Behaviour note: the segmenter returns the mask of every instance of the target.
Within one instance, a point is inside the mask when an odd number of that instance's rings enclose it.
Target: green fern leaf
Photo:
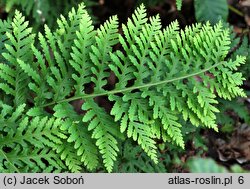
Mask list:
[[[71,117],[72,120],[67,120],[66,119],[65,124],[62,125],[61,130],[66,131],[68,132],[69,136],[67,140],[67,142],[71,143],[73,142],[74,143],[74,147],[77,151],[77,156],[81,157],[81,162],[83,162],[86,167],[90,170],[97,168],[98,163],[99,165],[98,151],[97,147],[94,144],[95,140],[91,139],[91,133],[87,130],[87,126],[82,123],[81,120],[81,116],[77,115],[72,106],[66,103],[62,104],[58,104],[58,105],[54,107],[55,113],[54,115],[59,118],[63,119],[67,117]],[[74,122],[73,120],[74,117]]]
[[[6,44],[10,43],[7,41],[9,41],[7,36],[6,35],[7,32],[11,32],[11,22],[10,20],[4,21],[0,20],[0,62],[1,62],[5,59],[2,57],[2,53],[6,52],[5,45]]]
[[[60,145],[58,145],[56,150],[57,154],[61,154],[60,155],[61,160],[63,160],[70,171],[76,173],[80,173],[82,170],[81,164],[82,165],[79,155],[78,157],[74,147],[71,143],[69,143],[66,141],[65,141]]]
[[[109,73],[105,71],[108,69],[108,63],[110,60],[109,52],[112,52],[112,46],[116,45],[118,42],[118,20],[117,16],[114,16],[102,26],[97,30],[97,35],[95,39],[96,40],[96,44],[91,46],[92,50],[91,54],[90,52],[90,57],[94,65],[96,65],[91,68],[92,73],[96,76],[91,78],[91,79],[95,84],[95,92],[97,93],[104,92],[103,88],[107,83],[106,79],[109,75]]]
[[[199,158],[195,158],[191,160],[190,160],[187,165],[192,173],[228,173],[228,170],[222,166],[218,165],[213,159],[205,159]]]
[[[117,156],[117,152],[119,151],[116,138],[119,132],[119,131],[115,129],[118,128],[117,124],[113,121],[111,117],[105,113],[105,111],[96,105],[96,103],[91,100],[89,100],[84,103],[83,108],[83,109],[89,111],[84,115],[83,120],[83,122],[89,122],[88,130],[93,132],[92,137],[93,138],[97,140],[96,143],[102,155],[104,164],[108,171],[109,172],[111,172],[115,161]]]
[[[30,46],[34,41],[34,36],[35,35],[31,34],[32,29],[28,28],[28,22],[25,22],[25,19],[20,12],[16,11],[16,13],[12,23],[12,32],[6,30],[6,36],[9,42],[5,44],[6,51],[1,54],[5,60],[6,65],[1,65],[0,72],[4,74],[0,76],[0,79],[7,81],[7,83],[0,83],[0,88],[7,94],[11,94],[14,98],[14,103],[17,107],[21,104],[26,102],[27,86],[28,77],[23,72],[19,64],[18,63],[18,59],[28,62],[32,60],[32,55],[30,50]],[[7,27],[9,26],[4,26]]]
[[[64,124],[62,120],[53,118],[49,119],[46,117],[42,118],[36,117],[32,119],[23,115],[23,113],[25,110],[25,105],[21,105],[15,110],[10,106],[6,105],[1,102],[1,113],[0,122],[2,126],[0,130],[3,132],[6,132],[5,136],[1,132],[0,139],[0,153],[2,154],[0,163],[2,168],[4,169],[3,172],[8,172],[7,170],[15,172],[42,172],[40,171],[50,172],[59,171],[66,168],[63,163],[55,152],[57,145],[62,144],[62,140],[67,136],[62,133],[58,132],[59,125]],[[45,159],[49,164],[42,163]]]

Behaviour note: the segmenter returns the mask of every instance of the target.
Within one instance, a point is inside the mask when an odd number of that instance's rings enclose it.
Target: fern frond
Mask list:
[[[246,56],[246,63],[239,68],[240,69],[242,73],[245,78],[249,78],[249,76],[248,74],[250,70],[249,64],[250,60],[250,55],[248,38],[245,36],[242,41],[241,45],[240,46],[232,55],[233,58],[236,59],[238,58],[236,57],[240,55],[242,56]],[[233,47],[239,44],[239,40],[236,38],[234,31],[233,33],[233,29],[231,29],[231,38],[234,43],[231,47]]]
[[[80,23],[84,20],[87,13],[83,4],[78,7],[77,11],[73,8],[68,16],[70,18],[68,22],[65,17],[61,16],[58,20],[58,28],[56,32],[52,32],[49,27],[45,25],[45,36],[39,33],[39,41],[41,45],[43,52],[40,52],[36,47],[32,46],[32,50],[37,59],[36,66],[32,69],[30,65],[25,62],[21,62],[22,69],[31,77],[36,77],[35,82],[29,84],[30,89],[39,95],[35,98],[35,102],[39,105],[44,104],[46,99],[51,99],[51,98],[55,101],[65,98],[71,92],[71,88],[73,84],[71,77],[72,71],[71,66],[65,62],[69,61],[70,51],[73,41],[77,36],[76,31],[79,31]],[[48,73],[46,66],[46,60],[50,66],[50,70]],[[40,80],[37,78],[41,78]]]
[[[176,0],[176,2],[177,10],[181,10],[182,4],[182,0]]]
[[[147,23],[148,20],[145,7],[142,3],[142,5],[136,9],[134,14],[133,15],[131,20],[129,17],[127,24],[127,26],[123,24],[122,27],[125,36],[125,40],[124,38],[120,36],[119,38],[120,42],[125,50],[128,50],[129,47],[126,45],[129,45],[133,43],[135,39],[134,40],[134,36],[138,36],[140,33],[143,25]]]
[[[40,157],[47,155],[48,170],[68,170],[72,172],[79,172],[84,171],[84,165],[89,171],[98,168],[100,158],[108,172],[112,172],[119,153],[119,141],[123,142],[127,138],[133,139],[154,163],[158,163],[158,151],[156,143],[156,139],[166,142],[170,142],[182,148],[185,147],[182,130],[184,121],[189,121],[195,126],[200,126],[217,129],[215,115],[218,111],[216,96],[229,100],[237,96],[245,96],[244,92],[240,87],[244,79],[236,68],[245,62],[245,57],[237,56],[233,59],[227,58],[230,47],[229,31],[225,30],[220,22],[216,26],[198,24],[192,25],[180,31],[178,22],[173,22],[163,30],[159,16],[147,17],[144,5],[138,7],[127,23],[122,25],[122,32],[118,32],[118,20],[116,15],[112,17],[102,25],[99,29],[95,30],[90,17],[86,11],[82,3],[77,10],[73,9],[69,14],[68,18],[61,16],[58,22],[58,28],[55,32],[45,25],[45,34],[38,33],[38,47],[35,46],[34,37],[20,13],[18,11],[9,29],[7,22],[2,31],[3,38],[2,42],[6,43],[2,49],[3,61],[0,65],[0,89],[6,93],[1,98],[0,109],[1,113],[0,122],[3,126],[0,129],[0,153],[2,153],[0,167],[4,171],[8,168],[17,172],[27,170],[40,171],[44,166]],[[27,157],[28,152],[34,148],[34,157]],[[109,83],[110,74],[115,76],[114,83]],[[106,107],[100,103],[100,99],[105,99]],[[65,165],[55,164],[54,160],[59,160]],[[32,161],[30,168],[26,163]],[[17,159],[11,159],[16,153]],[[27,150],[22,153],[23,148]]]
[[[112,52],[112,47],[118,43],[118,20],[117,16],[114,16],[97,30],[97,35],[95,39],[96,40],[96,44],[91,46],[92,50],[92,52],[90,52],[90,57],[92,61],[95,66],[92,67],[91,70],[95,77],[91,78],[95,85],[95,92],[97,93],[104,92],[103,88],[107,83],[106,79],[109,75],[109,72],[107,72],[108,67],[108,63],[110,59],[109,53]]]
[[[64,124],[62,120],[53,118],[49,119],[45,117],[43,118],[35,117],[30,121],[31,118],[23,115],[23,113],[25,110],[25,105],[21,105],[15,110],[10,106],[6,105],[1,102],[1,115],[0,119],[1,127],[1,131],[6,133],[1,133],[0,138],[0,143],[1,161],[0,163],[2,168],[7,169],[13,170],[15,172],[23,171],[28,172],[32,171],[37,172],[46,171],[44,172],[59,171],[66,168],[63,163],[59,158],[55,152],[57,145],[61,144],[63,139],[67,136],[61,132],[60,134],[58,127]],[[46,164],[42,161],[46,160],[48,164]]]
[[[16,144],[16,143],[22,146],[28,146],[32,144],[36,147],[44,147],[44,145],[48,146],[52,148],[56,148],[56,144],[61,144],[61,139],[67,138],[66,137],[63,133],[59,133],[58,130],[58,126],[62,124],[62,121],[59,119],[50,118],[52,119],[45,118],[47,117],[41,119],[37,117],[29,121],[29,117],[27,117],[23,118],[20,122],[15,125],[15,121],[18,117],[20,113],[24,111],[24,107],[20,105],[17,109],[12,115],[12,116],[8,118],[8,122],[12,122],[13,128],[6,128],[8,131],[8,135],[2,139],[0,143],[2,147],[3,146],[12,146]]]
[[[124,93],[123,97],[109,98],[112,100],[122,99],[123,103],[127,103],[131,98],[131,102],[140,97],[150,100],[148,106],[143,108],[155,111],[154,119],[160,119],[168,136],[179,145],[184,147],[181,130],[179,129],[181,126],[178,122],[177,114],[182,113],[185,120],[189,118],[192,123],[197,126],[201,124],[217,130],[215,122],[215,113],[219,111],[213,106],[217,103],[213,90],[220,90],[219,96],[225,94],[234,97],[234,91],[239,95],[244,95],[238,86],[242,84],[242,77],[237,73],[230,72],[227,67],[232,64],[223,61],[229,49],[229,36],[227,31],[223,31],[221,23],[213,28],[208,24],[202,27],[199,24],[185,29],[185,31],[178,32],[178,24],[174,24],[161,33],[160,28],[153,29],[157,26],[157,18],[150,25],[146,24],[142,28],[142,34],[138,36],[134,35],[135,42],[130,44],[132,51],[125,45],[123,46],[126,53],[125,57],[119,52],[112,53],[111,58],[118,66],[110,66],[117,75],[118,78],[124,78],[117,83],[126,81],[123,76],[117,70],[112,68],[118,67],[126,72],[129,65],[134,66],[133,73],[134,77],[131,74],[128,81],[134,79],[134,85],[129,91],[140,90],[142,93],[135,98],[135,93]],[[121,106],[121,101],[119,106],[123,111],[114,106],[111,112],[113,115],[122,113],[121,120],[121,126],[129,125],[129,120],[133,121],[134,117],[129,116],[126,112],[135,112],[139,105],[146,104],[141,102],[136,106],[132,103],[126,106]],[[224,80],[223,86],[218,87],[222,75],[226,79],[226,75],[231,74],[231,79],[239,75],[239,80],[228,79]],[[159,101],[165,104],[161,107],[161,111],[157,110],[157,105],[154,99],[155,94]],[[233,63],[237,65],[244,62],[244,58],[239,58]],[[208,70],[213,76],[218,77],[219,80],[209,78],[209,74],[205,74]],[[200,77],[202,82],[197,81],[196,74]],[[121,44],[124,44],[124,39],[120,37]],[[215,49],[211,50],[210,46],[215,46]],[[120,66],[126,65],[125,70]],[[152,37],[146,33],[154,34]],[[163,85],[169,83],[167,88]],[[183,84],[183,79],[188,80]],[[127,128],[122,127],[123,132]],[[223,69],[224,71],[221,72],[217,70]],[[123,107],[130,107],[127,110]],[[182,70],[177,68],[182,66]],[[162,78],[167,79],[162,82]],[[145,120],[141,122],[145,125]],[[119,93],[123,91],[118,89]],[[217,72],[221,73],[220,77]],[[125,73],[128,75],[132,73]],[[176,113],[169,113],[177,111]]]
[[[58,29],[56,31],[56,37],[59,49],[60,49],[62,55],[65,60],[68,60],[70,55],[70,51],[74,40],[76,37],[76,31],[80,30],[79,29],[80,23],[83,19],[83,18],[87,13],[86,9],[85,11],[85,6],[84,4],[80,4],[78,7],[77,12],[73,7],[72,10],[69,12],[68,17],[69,18],[68,20],[63,16],[61,14],[60,19],[57,20],[58,25]]]
[[[8,44],[8,40],[9,41],[7,36],[6,35],[7,32],[11,32],[11,22],[10,20],[4,21],[0,20],[0,62],[3,62],[4,58],[2,57],[2,53],[6,52],[5,45],[6,44]]]
[[[120,157],[116,167],[114,168],[114,172],[117,173],[134,173],[138,172],[139,173],[160,173],[158,172],[164,173],[168,172],[166,169],[165,163],[168,164],[168,159],[165,154],[163,159],[166,159],[162,161],[161,161],[156,165],[139,146],[134,144],[130,141],[126,141],[123,145],[122,152],[120,153]]]
[[[8,81],[4,83],[0,83],[0,89],[4,91],[7,94],[11,94],[14,98],[14,104],[17,106],[26,102],[27,97],[26,95],[28,91],[27,89],[28,81],[28,77],[23,71],[18,63],[18,59],[22,60],[26,62],[30,62],[33,57],[31,51],[31,44],[34,43],[34,36],[35,35],[31,34],[32,29],[28,27],[28,23],[25,19],[20,12],[16,11],[16,13],[11,26],[12,31],[6,31],[5,34],[9,42],[5,44],[6,51],[1,54],[5,60],[3,60],[4,66],[1,62],[0,74],[1,72],[0,79]]]
[[[116,138],[115,138],[118,134],[119,133],[118,129],[118,125],[114,122],[110,116],[106,114],[104,110],[99,107],[96,103],[91,100],[89,100],[84,103],[83,108],[83,109],[89,111],[84,115],[83,120],[83,122],[89,122],[88,130],[93,132],[92,133],[92,138],[97,139],[96,144],[98,147],[102,155],[104,164],[109,173],[110,172],[111,172],[115,161],[117,156],[117,152],[119,151]]]
[[[72,59],[70,62],[71,66],[76,70],[77,74],[73,74],[72,77],[75,81],[76,83],[75,87],[76,91],[76,95],[81,95],[79,94],[85,93],[85,89],[84,85],[89,83],[91,80],[92,73],[90,68],[94,65],[93,64],[90,58],[91,46],[94,45],[95,41],[94,36],[96,35],[96,31],[94,30],[94,26],[92,25],[92,21],[90,17],[87,13],[85,13],[82,18],[79,31],[76,31],[76,35],[77,37],[74,41],[74,46],[72,47],[72,51],[71,55]]]
[[[77,149],[77,155],[81,157],[81,162],[83,162],[86,167],[90,170],[96,169],[98,164],[99,164],[98,151],[97,147],[94,144],[93,138],[92,140],[90,132],[88,132],[87,127],[84,127],[84,125],[73,123],[69,129],[70,137],[68,138],[68,142],[74,142],[74,148]]]
[[[86,125],[84,125],[81,121],[81,116],[77,114],[74,110],[72,106],[67,103],[63,103],[65,104],[58,104],[58,105],[54,107],[55,113],[54,115],[59,118],[63,119],[68,117],[72,120],[66,120],[65,123],[61,128],[61,130],[66,131],[68,132],[69,136],[67,140],[67,142],[71,143],[73,142],[74,143],[74,147],[77,151],[77,155],[87,168],[87,169],[91,170],[96,169],[98,164],[99,164],[98,151],[97,147],[94,145],[95,141],[91,138],[91,134],[88,130]]]
[[[66,169],[65,165],[64,164],[58,156],[58,154],[54,151],[49,148],[45,147],[43,149],[41,148],[34,148],[36,149],[26,148],[24,149],[19,146],[17,146],[10,152],[6,153],[2,151],[0,151],[1,155],[4,153],[4,156],[8,158],[7,159],[3,158],[0,158],[0,164],[3,165],[2,171],[0,168],[1,173],[2,172],[7,172],[11,173],[16,172],[27,172],[25,173],[34,172],[42,172],[46,173],[57,172],[61,173],[60,172]]]
[[[66,141],[65,141],[60,145],[58,145],[56,150],[57,154],[60,154],[60,158],[63,160],[70,171],[76,173],[80,173],[82,170],[82,166],[81,160],[79,156],[77,156],[77,154],[75,150],[74,146]]]

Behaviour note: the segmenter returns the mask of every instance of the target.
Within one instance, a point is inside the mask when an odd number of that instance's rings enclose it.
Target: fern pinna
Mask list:
[[[215,121],[215,113],[218,112],[216,96],[226,99],[245,95],[240,86],[243,80],[241,73],[237,72],[237,67],[244,63],[245,57],[238,56],[233,60],[227,58],[230,42],[229,31],[224,29],[220,23],[213,27],[208,23],[204,25],[198,24],[180,30],[177,20],[162,30],[160,16],[147,17],[145,8],[142,4],[122,28],[122,34],[119,33],[119,24],[117,16],[112,17],[96,30],[83,4],[80,4],[77,10],[73,8],[68,17],[60,16],[57,22],[59,27],[53,32],[45,25],[44,34],[40,33],[35,37],[21,13],[16,11],[13,21],[0,21],[0,52],[0,84],[1,94],[0,109],[1,113],[0,166],[1,172],[54,172],[69,171],[74,172],[87,171],[94,171],[99,168],[102,162],[108,172],[112,172],[119,150],[119,143],[128,138],[136,142],[154,162],[158,163],[156,139],[173,143],[184,149],[184,144],[181,121],[189,121],[194,125],[217,129]],[[111,109],[103,107],[97,100],[104,97],[108,103],[112,105]],[[116,75],[116,84],[108,88],[110,75]],[[75,103],[82,104],[81,111],[76,110]]]

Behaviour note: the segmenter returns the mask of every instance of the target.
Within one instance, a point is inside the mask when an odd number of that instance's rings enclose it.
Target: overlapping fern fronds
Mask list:
[[[1,164],[0,169],[1,172],[50,172],[52,171],[59,172],[66,169],[63,162],[58,155],[53,149],[57,149],[55,148],[63,142],[61,140],[67,137],[66,135],[60,132],[60,127],[63,122],[62,120],[55,118],[41,117],[35,117],[30,121],[31,117],[25,116],[25,105],[20,105],[15,109],[12,107],[1,102],[0,103],[0,110],[1,114],[0,121],[1,126],[0,131],[1,131],[0,144],[0,160]]]
[[[92,0],[56,0],[52,1],[48,0],[0,0],[0,4],[5,10],[7,12],[12,15],[13,10],[18,9],[18,10],[23,12],[31,21],[35,23],[36,27],[38,27],[42,24],[46,23],[48,25],[52,27],[56,21],[56,19],[58,15],[67,13],[71,8],[77,6],[78,3],[84,2],[88,7],[89,8],[93,6],[98,4],[96,1]],[[91,12],[90,8],[88,12]],[[91,15],[94,17],[92,13]]]
[[[229,31],[224,30],[221,23],[213,27],[208,23],[204,25],[198,24],[188,27],[184,30],[180,30],[177,22],[173,22],[166,28],[162,28],[159,16],[147,17],[145,8],[142,4],[122,28],[122,34],[118,33],[119,23],[117,17],[113,16],[102,25],[99,29],[95,30],[92,21],[82,3],[77,10],[73,9],[69,14],[67,19],[62,16],[58,19],[58,29],[53,31],[45,25],[45,35],[38,33],[38,47],[34,42],[34,36],[20,13],[16,12],[14,20],[10,23],[0,23],[5,28],[1,30],[0,80],[1,100],[1,138],[0,147],[2,152],[0,166],[2,172],[6,172],[9,167],[14,171],[41,171],[45,164],[50,168],[45,171],[60,171],[68,170],[74,172],[82,171],[85,167],[93,172],[102,162],[108,172],[112,172],[119,150],[118,142],[130,137],[138,144],[154,162],[158,163],[156,139],[172,143],[184,148],[181,120],[189,121],[194,125],[217,129],[215,121],[215,113],[218,112],[216,96],[227,99],[245,95],[240,86],[243,80],[241,73],[237,72],[237,67],[244,63],[245,57],[237,56],[235,60],[226,59],[230,44]],[[110,111],[101,106],[97,101],[101,96],[105,97],[112,106]],[[116,84],[110,88],[108,81],[111,74],[116,75]],[[81,111],[75,109],[74,103],[82,103]],[[27,156],[31,154],[33,164],[28,165],[31,158]],[[46,161],[41,162],[42,156]]]
[[[181,10],[182,4],[182,0],[176,0],[176,5],[178,10]]]

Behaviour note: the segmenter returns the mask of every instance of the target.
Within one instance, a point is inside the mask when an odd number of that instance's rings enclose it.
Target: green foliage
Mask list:
[[[195,173],[230,173],[228,172],[235,173],[244,173],[247,172],[240,167],[241,166],[235,165],[231,166],[229,171],[228,169],[227,169],[221,165],[220,165],[215,161],[214,160],[209,158],[205,159],[201,158],[194,158],[190,160],[189,160],[187,164],[188,169],[189,167],[190,172]]]
[[[113,16],[97,29],[94,29],[93,22],[86,10],[85,5],[81,3],[76,11],[73,7],[67,18],[62,16],[57,20],[58,26],[54,32],[46,24],[44,28],[45,34],[38,33],[36,38],[22,15],[16,10],[14,20],[0,23],[4,27],[1,31],[0,80],[1,100],[3,105],[1,116],[3,125],[0,130],[3,142],[1,146],[2,153],[0,166],[5,173],[11,166],[13,171],[26,171],[39,172],[44,165],[38,159],[47,154],[46,164],[50,169],[45,171],[61,171],[81,172],[86,167],[90,172],[98,168],[101,161],[108,172],[112,172],[120,150],[119,143],[127,139],[134,140],[154,163],[159,162],[156,140],[171,143],[181,148],[185,147],[182,130],[182,121],[189,121],[195,126],[202,126],[217,130],[216,119],[215,115],[218,111],[215,90],[220,98],[231,99],[237,96],[246,96],[240,86],[244,80],[241,73],[237,72],[237,67],[244,63],[245,57],[238,56],[234,59],[226,59],[230,46],[229,30],[223,29],[221,22],[213,27],[208,23],[204,25],[198,24],[180,30],[178,22],[174,22],[162,30],[161,21],[158,15],[148,18],[143,4],[138,8],[127,23],[122,25],[122,35],[118,31],[119,24],[117,16]],[[39,156],[29,168],[28,161],[22,161],[18,159],[25,152],[29,155],[34,153]],[[105,97],[111,106],[110,110],[98,103],[98,99]],[[113,73],[116,77],[115,85],[110,87],[109,76]],[[82,104],[81,111],[77,111],[73,105],[75,103]],[[52,159],[60,159],[61,164],[55,163]],[[12,142],[4,143],[11,137]],[[42,147],[46,147],[46,151],[41,151]]]
[[[168,172],[166,169],[166,164],[170,164],[171,160],[169,155],[167,154],[163,156],[162,154],[160,157],[161,161],[157,164],[156,164],[152,161],[142,149],[141,147],[131,143],[130,141],[126,141],[121,148],[122,150],[119,155],[118,158],[119,156],[117,163],[115,163],[114,172],[125,173],[164,173]]]
[[[250,123],[250,119],[248,109],[246,105],[246,99],[244,98],[235,98],[237,99],[233,99],[229,104],[227,100],[220,99],[219,101],[220,105],[219,108],[220,112],[217,115],[217,122],[222,126],[221,129],[222,132],[231,132],[234,130],[234,126],[240,122],[238,121],[243,121],[243,122],[248,124]],[[246,57],[246,63],[242,65],[238,68],[241,72],[245,78],[249,78],[249,74],[250,68],[249,70],[250,58],[249,53],[250,53],[249,49],[249,45],[247,37],[243,36],[243,38],[241,39],[236,37],[236,35],[233,31],[233,28],[228,25],[230,24],[225,24],[224,28],[229,28],[231,32],[230,37],[232,42],[231,45],[231,50],[233,53],[229,56],[233,59],[240,55]],[[235,119],[238,118],[240,119]]]
[[[222,166],[219,165],[212,159],[194,158],[188,162],[188,167],[190,171],[190,172],[195,173],[227,173],[228,171],[227,169]]]
[[[227,19],[229,12],[227,1],[228,0],[196,0],[194,1],[195,11],[195,15],[198,22],[210,21],[213,24],[215,24],[221,19],[225,21],[227,21]]]
[[[1,130],[0,147],[0,166],[0,171],[3,172],[59,172],[66,168],[55,151],[56,147],[61,144],[61,140],[67,137],[60,130],[60,125],[64,123],[62,120],[54,118],[42,117],[44,118],[37,117],[33,117],[32,119],[24,114],[25,109],[25,105],[21,105],[14,109],[11,106],[7,105],[0,101],[0,110],[1,114],[0,121],[1,125],[0,132]]]
[[[10,13],[10,14],[15,11],[12,11],[16,9],[22,10],[25,14],[27,16],[33,21],[36,23],[34,25],[40,26],[42,24],[46,24],[50,26],[53,26],[56,21],[57,17],[61,14],[66,14],[73,7],[82,2],[82,0],[57,0],[53,1],[47,0],[1,0],[0,5],[2,4],[6,12]],[[95,2],[91,0],[84,0],[85,4],[90,7],[97,4]]]
[[[230,117],[231,112],[232,112],[236,115],[233,116],[236,116],[240,118],[245,123],[250,123],[250,119],[247,107],[244,102],[244,99],[238,98],[240,99],[236,99],[232,100],[229,104],[227,101],[223,100],[219,100],[219,101],[221,105],[219,109],[220,109],[220,113],[217,114],[218,122],[221,126],[222,124],[222,131],[228,132],[232,132],[234,128],[233,129],[233,125],[236,125],[238,120],[237,121],[234,117]]]
[[[240,67],[241,72],[242,72],[244,77],[249,78],[250,76],[249,74],[250,70],[250,46],[248,40],[249,39],[245,36],[244,36],[241,43],[239,43],[239,48],[236,49],[232,55],[233,58],[237,56],[237,55],[241,55],[246,57],[246,63]]]
[[[177,10],[181,10],[182,4],[182,0],[176,0],[176,2]]]

